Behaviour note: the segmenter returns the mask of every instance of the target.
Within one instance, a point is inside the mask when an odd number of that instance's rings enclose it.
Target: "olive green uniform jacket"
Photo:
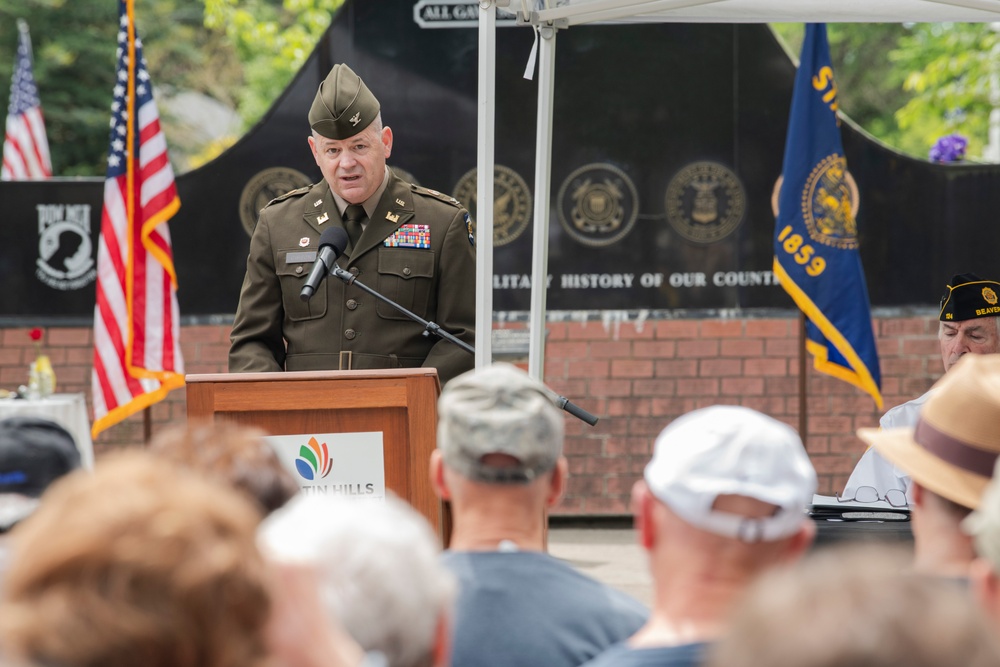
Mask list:
[[[326,181],[288,193],[272,201],[262,210],[251,240],[245,279],[231,336],[230,372],[249,372],[392,368],[429,366],[437,369],[442,383],[474,366],[474,355],[437,336],[424,336],[424,327],[377,298],[333,276],[327,277],[309,301],[301,301],[300,292],[315,260],[320,233],[330,226],[344,226]],[[407,183],[393,174],[356,247],[344,252],[337,265],[355,275],[358,280],[472,346],[475,339],[475,251],[466,210],[453,198]],[[414,240],[413,233],[427,231],[430,247],[421,247],[428,239]]]

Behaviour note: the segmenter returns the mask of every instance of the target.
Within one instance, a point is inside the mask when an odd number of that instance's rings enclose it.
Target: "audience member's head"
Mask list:
[[[57,479],[80,467],[81,463],[80,455],[73,437],[66,429],[51,420],[30,416],[15,416],[0,421],[0,531],[6,531],[32,513],[37,506],[42,493]]]
[[[499,531],[523,549],[541,549],[543,530],[543,510],[559,501],[566,481],[567,465],[563,456],[564,420],[548,389],[512,364],[498,363],[491,366],[461,374],[446,385],[439,400],[438,444],[431,461],[432,481],[439,496],[453,504],[455,528],[451,547],[462,549],[473,547],[470,541],[486,540],[496,547],[495,536]]]
[[[12,554],[0,601],[0,644],[15,663],[68,667],[195,666],[242,667],[265,664],[264,631],[270,610],[267,573],[254,541],[261,515],[249,501],[231,489],[137,452],[103,458],[92,474],[75,473],[55,483],[36,512],[11,532]]]
[[[195,422],[162,431],[153,438],[149,448],[151,452],[174,463],[230,484],[251,496],[266,514],[278,509],[299,492],[299,487],[295,479],[282,465],[276,454],[264,439],[266,433],[256,428],[220,420]]]
[[[806,513],[816,488],[817,477],[797,433],[785,424],[745,407],[716,406],[693,411],[673,421],[657,436],[653,457],[633,490],[633,503],[639,540],[650,555],[650,566],[654,584],[654,616],[636,638],[636,645],[678,644],[709,640],[716,635],[734,599],[766,568],[798,558],[810,545],[816,529]],[[661,631],[665,627],[675,628],[672,634]]]
[[[1000,308],[997,304],[1000,297],[1000,282],[985,280],[972,273],[955,275],[946,287],[946,292],[941,299],[938,335],[943,366],[947,372],[965,354],[992,354],[1000,352]]]
[[[757,581],[731,618],[727,632],[710,653],[706,667],[901,667],[939,667],[943,665],[961,665],[965,667],[996,667],[1000,662],[997,642],[967,591],[950,580],[904,572],[908,567],[908,553],[894,548],[870,544],[862,546],[830,547],[813,552],[798,565],[769,572]]]
[[[979,503],[985,488],[992,476],[1000,444],[1000,355],[971,354],[965,356],[934,385],[934,389],[921,409],[919,420],[915,428],[885,429],[860,429],[857,435],[877,449],[882,456],[912,476],[911,513],[915,552],[915,565],[921,572],[963,576],[974,555],[970,538],[960,530],[960,523]]]
[[[266,556],[280,563],[299,563],[315,567],[322,600],[331,619],[340,624],[365,650],[381,652],[391,667],[427,667],[448,665],[448,625],[456,587],[452,575],[439,563],[440,542],[425,519],[406,503],[391,495],[383,502],[353,501],[335,496],[301,495],[267,518],[259,529],[259,542]]]

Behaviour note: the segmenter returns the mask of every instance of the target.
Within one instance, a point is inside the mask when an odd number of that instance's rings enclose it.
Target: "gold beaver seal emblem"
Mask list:
[[[633,228],[638,216],[638,195],[635,185],[624,171],[608,163],[592,163],[576,169],[564,180],[557,197],[557,210],[560,223],[570,236],[581,243],[595,247],[609,246],[624,238]]]
[[[275,167],[260,171],[247,182],[242,191],[239,203],[240,216],[242,224],[247,234],[251,236],[257,223],[260,211],[273,199],[291,191],[311,184],[310,179],[303,173],[291,168],[283,167]]]
[[[494,165],[494,198],[493,243],[495,247],[509,244],[522,235],[531,220],[532,214],[532,200],[531,193],[525,180],[511,168],[500,165]],[[472,169],[464,174],[454,187],[453,195],[471,214],[470,234],[474,236],[477,200],[477,169]]]
[[[843,157],[837,154],[831,154],[817,164],[807,179],[802,194],[802,208],[804,220],[812,240],[834,248],[845,249],[856,249],[858,245],[854,202],[858,201],[856,184],[846,169],[846,163]]]
[[[998,297],[996,293],[992,288],[988,287],[984,287],[982,290],[982,295],[985,301],[990,305],[996,305],[998,301]]]
[[[691,241],[708,244],[722,240],[734,232],[742,221],[746,210],[746,196],[743,186],[734,172],[722,164],[702,160],[686,166],[675,175],[668,185],[665,197],[667,219],[673,229],[683,237]]]

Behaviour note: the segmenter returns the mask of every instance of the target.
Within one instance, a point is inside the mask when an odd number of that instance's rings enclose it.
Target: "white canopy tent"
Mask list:
[[[532,275],[529,323],[529,374],[543,380],[551,161],[556,32],[580,24],[600,22],[677,22],[732,23],[791,22],[813,23],[1000,22],[1000,0],[552,0],[513,0],[480,0],[479,39],[477,234],[477,274],[476,367],[486,366],[492,361],[493,187],[494,166],[494,153],[496,42],[496,11],[498,6],[518,11],[518,23],[535,28],[538,50],[538,97],[534,194]]]

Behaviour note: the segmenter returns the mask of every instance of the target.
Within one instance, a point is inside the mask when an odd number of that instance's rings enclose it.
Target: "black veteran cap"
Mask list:
[[[380,108],[379,102],[360,78],[351,68],[344,64],[336,64],[320,85],[309,112],[308,117],[311,128],[319,134],[330,139],[347,139],[366,129],[378,115]]]
[[[947,288],[947,293],[942,297],[939,321],[961,321],[990,316],[1000,316],[1000,306],[997,301],[1000,296],[1000,282],[985,280],[972,273],[967,273],[954,276]]]

